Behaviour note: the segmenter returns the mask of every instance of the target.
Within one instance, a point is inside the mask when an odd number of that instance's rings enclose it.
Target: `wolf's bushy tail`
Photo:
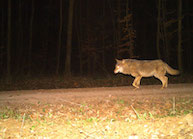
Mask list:
[[[178,75],[180,73],[179,70],[176,70],[172,68],[167,64],[165,62],[165,65],[167,73],[168,73],[172,75]]]

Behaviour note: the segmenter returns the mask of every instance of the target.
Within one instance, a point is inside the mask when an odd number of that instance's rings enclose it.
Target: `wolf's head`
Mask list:
[[[117,62],[115,66],[114,72],[115,74],[118,73],[122,73],[124,69],[125,60],[120,60],[116,59],[116,63]]]

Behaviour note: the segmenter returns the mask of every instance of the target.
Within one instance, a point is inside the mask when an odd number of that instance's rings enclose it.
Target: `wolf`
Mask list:
[[[114,71],[115,74],[120,73],[121,73],[135,77],[135,78],[132,84],[135,88],[139,88],[141,78],[144,77],[149,77],[153,76],[159,79],[162,83],[162,88],[167,88],[168,84],[168,78],[169,77],[165,76],[166,72],[172,75],[177,75],[180,73],[179,71],[172,68],[166,63],[161,60],[144,60],[128,59],[124,59],[120,60],[116,59],[116,63]]]

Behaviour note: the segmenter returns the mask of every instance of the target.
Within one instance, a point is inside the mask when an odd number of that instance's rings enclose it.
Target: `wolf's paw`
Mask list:
[[[136,88],[136,87],[131,90],[135,91],[139,89],[140,88]]]
[[[138,89],[139,87],[139,86],[135,84],[131,84],[136,88],[134,89]]]
[[[162,86],[160,89],[162,90],[163,89],[167,88],[167,86]]]

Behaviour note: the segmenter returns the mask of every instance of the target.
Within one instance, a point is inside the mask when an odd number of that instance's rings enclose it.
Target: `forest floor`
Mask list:
[[[0,91],[0,138],[6,139],[7,138],[29,138],[50,139],[54,138],[89,139],[117,139],[122,138],[133,139],[150,138],[154,139],[159,138],[180,138],[193,139],[193,83],[169,84],[167,89],[160,89],[162,85],[141,85],[139,89],[135,89],[131,86],[121,87],[110,87],[88,88],[64,89],[48,89],[12,91]]]

